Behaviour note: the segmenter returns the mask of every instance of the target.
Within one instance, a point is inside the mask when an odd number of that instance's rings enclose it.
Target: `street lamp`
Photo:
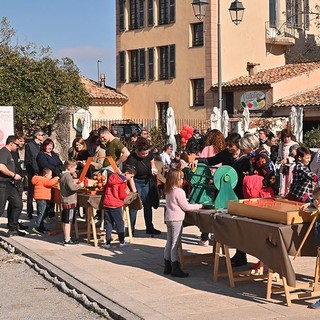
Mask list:
[[[206,10],[208,3],[207,1],[199,0],[193,0],[192,6],[193,6],[194,13],[195,17],[197,17],[201,22],[204,19]]]
[[[242,21],[245,8],[243,6],[241,1],[235,0],[235,1],[231,3],[229,10],[230,15],[232,22],[236,24],[237,25]]]
[[[222,84],[221,51],[221,33],[220,10],[220,0],[217,0],[217,48],[218,80],[218,107],[221,115],[223,111],[222,100]],[[240,1],[234,0],[231,4],[229,10],[232,22],[234,22],[237,26],[242,20],[243,14],[245,9]],[[192,4],[195,16],[200,20],[204,19],[205,15],[206,7],[207,9],[208,2],[203,0],[193,0]]]

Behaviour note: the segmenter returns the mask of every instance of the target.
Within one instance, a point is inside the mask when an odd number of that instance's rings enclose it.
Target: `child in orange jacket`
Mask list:
[[[47,212],[46,207],[47,209],[47,201],[51,201],[51,190],[52,186],[58,183],[59,177],[52,178],[52,172],[49,168],[44,168],[41,175],[36,175],[32,177],[31,182],[34,186],[34,198],[37,204],[37,218],[35,222],[35,227],[31,230],[36,233],[43,233],[47,230],[44,225],[44,219],[46,218]]]

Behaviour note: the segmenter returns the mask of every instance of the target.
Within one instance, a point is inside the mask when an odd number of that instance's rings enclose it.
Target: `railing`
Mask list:
[[[92,122],[92,128],[95,130],[102,126],[111,127],[111,124],[128,124],[132,123],[141,124],[143,128],[149,129],[153,127],[157,127],[157,128],[161,126],[163,122],[158,120],[152,119],[94,119]],[[187,125],[193,128],[196,128],[200,130],[205,130],[210,127],[210,120],[206,120],[184,119],[176,119],[177,132],[179,133],[182,129],[183,125]]]
[[[295,42],[295,28],[291,27],[292,26],[289,27],[286,21],[280,21],[275,24],[274,23],[270,23],[268,20],[265,24],[266,41],[267,43],[271,43],[287,45],[293,45]]]

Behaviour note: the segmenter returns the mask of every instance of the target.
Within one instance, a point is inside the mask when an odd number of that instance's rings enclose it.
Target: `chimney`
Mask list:
[[[105,85],[106,77],[104,73],[101,73],[100,76],[100,85],[101,87],[105,87]]]
[[[259,63],[247,62],[247,70],[249,74],[249,76],[253,76],[256,75],[257,72],[256,67],[257,65],[261,65]]]

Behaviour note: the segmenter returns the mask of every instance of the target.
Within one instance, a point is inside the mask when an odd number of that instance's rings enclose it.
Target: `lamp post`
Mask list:
[[[221,30],[220,7],[220,0],[216,0],[217,2],[217,62],[218,68],[217,66],[218,94],[218,106],[221,116],[223,111],[222,98],[222,69],[221,64],[222,66],[221,59]],[[237,25],[242,21],[244,10],[245,9],[240,1],[234,0],[231,4],[229,8],[229,12],[231,17],[232,22],[233,22]],[[200,20],[204,19],[207,6],[208,2],[204,0],[193,0],[192,4],[195,16]],[[210,0],[213,1],[215,0]]]

